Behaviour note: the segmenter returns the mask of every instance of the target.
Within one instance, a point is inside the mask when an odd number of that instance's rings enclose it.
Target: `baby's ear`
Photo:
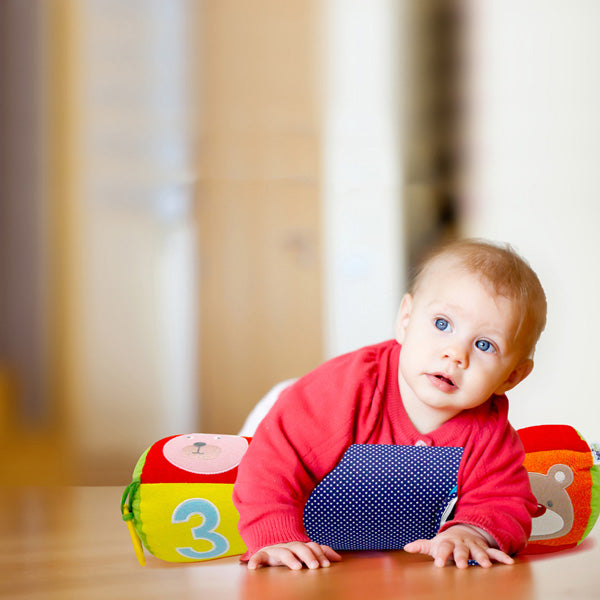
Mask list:
[[[409,294],[405,294],[400,305],[396,322],[396,340],[401,344],[403,343],[406,330],[410,317],[412,305],[412,296]]]
[[[533,369],[534,363],[532,359],[528,358],[522,360],[509,375],[505,381],[496,392],[496,394],[502,394],[513,388],[526,378],[530,374]]]

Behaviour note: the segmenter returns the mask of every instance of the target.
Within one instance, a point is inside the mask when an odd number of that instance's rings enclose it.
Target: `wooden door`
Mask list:
[[[201,430],[220,433],[237,433],[249,411],[265,392],[281,379],[302,375],[322,361],[319,136],[318,124],[316,55],[317,11],[313,0],[259,0],[252,2],[228,0],[205,1],[202,17],[202,62],[199,209],[201,289],[200,346]]]

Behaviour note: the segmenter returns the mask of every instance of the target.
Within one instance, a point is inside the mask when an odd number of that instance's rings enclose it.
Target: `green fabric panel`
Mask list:
[[[133,521],[136,530],[144,547],[149,550],[147,541],[146,536],[143,529],[143,525],[141,517],[141,511],[140,507],[141,503],[141,485],[138,485],[135,490],[135,492],[132,497],[132,503],[131,501],[132,510],[134,517]]]
[[[582,541],[590,533],[596,522],[600,513],[600,466],[596,465],[593,465],[590,470],[592,480],[591,499],[591,512],[587,527],[582,537]]]
[[[146,450],[140,457],[137,462],[132,475],[132,480],[139,482],[141,479],[141,473],[143,469],[147,455],[150,450],[151,446],[146,449]]]

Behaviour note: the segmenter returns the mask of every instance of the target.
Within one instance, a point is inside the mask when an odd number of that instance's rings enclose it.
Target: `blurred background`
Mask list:
[[[197,431],[235,434],[256,402],[278,381],[303,374],[334,355],[392,337],[396,310],[414,264],[431,245],[459,236],[477,236],[509,242],[528,259],[544,283],[549,303],[549,323],[538,346],[534,374],[510,394],[513,426],[571,423],[590,441],[600,441],[600,411],[595,394],[598,370],[594,334],[588,330],[600,293],[600,168],[600,101],[599,36],[600,5],[594,0],[567,3],[555,0],[234,0],[2,0],[0,12],[0,483],[127,484],[138,456],[153,442],[170,434]]]

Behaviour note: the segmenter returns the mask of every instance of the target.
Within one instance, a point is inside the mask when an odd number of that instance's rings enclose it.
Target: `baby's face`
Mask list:
[[[514,341],[517,319],[516,311],[511,300],[497,294],[478,277],[462,268],[452,259],[445,258],[437,260],[425,274],[413,297],[405,296],[398,317],[397,339],[402,345],[399,368],[400,389],[407,412],[421,431],[434,429],[463,410],[475,407],[483,403],[493,394],[502,394],[522,380],[531,370],[533,363],[524,357],[521,346]]]

